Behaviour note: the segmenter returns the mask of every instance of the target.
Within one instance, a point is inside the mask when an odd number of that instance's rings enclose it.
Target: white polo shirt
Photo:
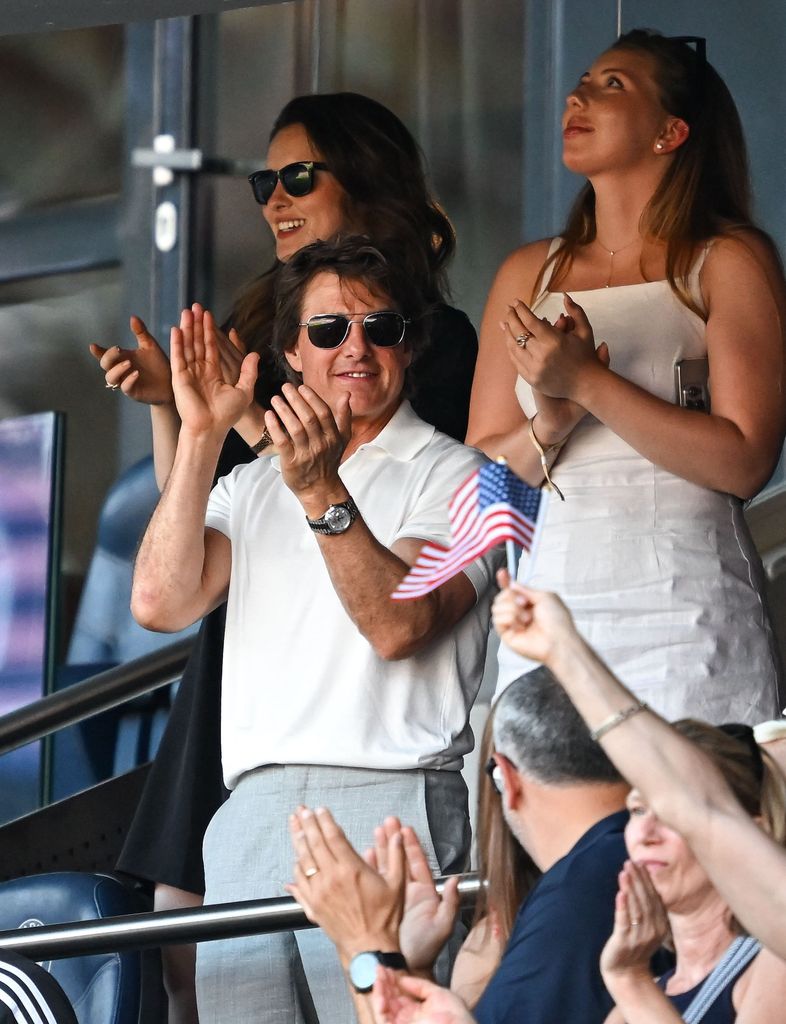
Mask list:
[[[224,533],[233,544],[222,685],[222,753],[226,785],[231,789],[244,772],[266,764],[326,764],[383,769],[458,768],[473,745],[467,718],[481,681],[488,633],[491,584],[501,556],[496,550],[464,570],[479,596],[475,605],[454,628],[413,657],[391,663],[379,658],[348,616],[334,590],[315,535],[307,525],[302,507],[283,481],[277,456],[239,467],[218,482],[209,499],[205,524]],[[340,466],[339,473],[373,535],[387,548],[404,537],[449,543],[448,503],[459,484],[486,458],[422,422],[405,401],[376,438],[360,447]]]

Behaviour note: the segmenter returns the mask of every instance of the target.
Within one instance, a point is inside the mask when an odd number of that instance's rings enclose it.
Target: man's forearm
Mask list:
[[[213,579],[207,576],[205,564],[205,512],[222,439],[211,435],[192,437],[181,432],[173,466],[164,490],[142,540],[136,561],[132,594],[132,610],[136,620],[148,628],[166,632],[181,629],[195,621],[203,614],[215,588]]]
[[[416,601],[392,601],[391,595],[408,570],[420,546],[418,541],[404,542],[412,561],[404,559],[377,541],[363,520],[361,508],[359,517],[345,533],[337,535],[317,535],[320,549],[337,595],[353,622],[379,655],[390,661],[416,654],[439,632],[450,627],[474,603],[475,595],[471,582],[462,575],[447,586]],[[311,519],[321,516],[330,502],[318,501],[303,506]],[[345,491],[343,496],[331,498],[333,502],[345,500],[349,495]]]

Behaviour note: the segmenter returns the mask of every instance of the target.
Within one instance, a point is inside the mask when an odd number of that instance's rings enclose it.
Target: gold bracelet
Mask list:
[[[561,501],[565,500],[563,493],[551,478],[547,458],[550,453],[558,453],[565,443],[565,439],[554,444],[544,447],[535,435],[533,424],[536,413],[528,420],[528,434],[533,445],[538,453],[546,483],[545,488],[557,494]]]
[[[597,742],[610,731],[638,713],[648,709],[648,703],[641,701],[636,701],[635,703],[608,718],[594,730],[590,730],[590,736],[593,741]]]

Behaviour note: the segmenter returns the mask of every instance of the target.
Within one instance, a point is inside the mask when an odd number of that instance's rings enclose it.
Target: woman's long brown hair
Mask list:
[[[485,765],[493,750],[493,718],[494,712],[492,707],[486,722],[481,743],[478,795],[478,820],[476,853],[479,875],[484,884],[476,904],[473,924],[477,924],[492,911],[505,942],[510,935],[517,911],[528,892],[540,876],[540,871],[512,834],[503,817],[501,797],[485,770]]]

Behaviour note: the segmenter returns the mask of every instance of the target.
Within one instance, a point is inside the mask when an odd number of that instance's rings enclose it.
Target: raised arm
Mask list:
[[[472,388],[467,443],[481,449],[492,459],[503,455],[517,474],[534,485],[543,479],[541,463],[527,431],[527,419],[515,395],[515,386],[518,373],[514,360],[516,341],[518,319],[512,307],[519,299],[529,299],[540,269],[547,255],[549,242],[539,242],[517,249],[504,261],[495,278],[486,306],[481,326],[478,358]],[[583,410],[568,402],[551,400],[536,394],[537,405],[536,434],[541,444],[548,445],[563,441],[584,414]]]
[[[175,404],[169,359],[140,317],[131,316],[129,324],[136,341],[136,348],[104,347],[94,344],[90,345],[90,351],[105,372],[106,387],[118,390],[134,400],[150,406],[155,474],[159,489],[163,489],[174,461],[180,423]]]
[[[361,513],[346,532],[338,535],[315,535],[336,592],[349,616],[380,657],[393,661],[416,654],[437,636],[449,630],[475,604],[476,592],[468,577],[462,572],[423,599],[393,602],[390,596],[415,560],[425,540],[402,538],[389,549],[379,542],[367,526]],[[299,500],[308,519],[319,519],[330,505],[348,500],[351,496],[337,471],[350,433],[351,416],[347,396],[335,417],[327,404],[310,387],[285,384],[282,397],[273,398],[273,411],[266,414],[267,427],[280,455],[282,478]],[[445,494],[446,507],[451,495]]]
[[[711,414],[686,409],[652,395],[595,360],[577,340],[560,336],[527,310],[522,322],[537,335],[520,355],[519,370],[532,386],[549,395],[572,400],[585,408],[647,459],[678,476],[705,487],[748,498],[756,494],[770,476],[779,455],[786,426],[786,407],[783,401],[786,304],[786,293],[780,268],[768,244],[753,232],[715,240],[701,273],[702,292],[708,312],[706,336],[710,372]],[[579,324],[584,317],[583,311],[567,298],[567,309]]]
[[[245,357],[236,386],[223,380],[212,320],[208,317],[204,326],[189,313],[181,321],[181,328],[173,328],[171,339],[173,389],[181,424],[174,463],[161,498],[142,541],[136,563],[132,595],[132,612],[144,627],[166,632],[182,629],[216,606],[225,595],[229,579],[231,549],[229,540],[217,531],[204,529],[205,511],[218,457],[226,433],[252,400],[257,358],[256,354]]]
[[[601,742],[608,756],[631,785],[638,789],[656,815],[685,838],[736,917],[773,952],[786,959],[786,852],[761,830],[737,803],[723,778],[707,756],[651,710],[642,710],[626,718],[603,735]],[[556,595],[510,584],[504,570],[499,577],[500,585],[506,588],[496,599],[493,612],[494,624],[503,642],[522,655],[545,663],[563,686],[590,729],[596,729],[636,705],[636,698],[608,669],[577,632],[569,612]]]

